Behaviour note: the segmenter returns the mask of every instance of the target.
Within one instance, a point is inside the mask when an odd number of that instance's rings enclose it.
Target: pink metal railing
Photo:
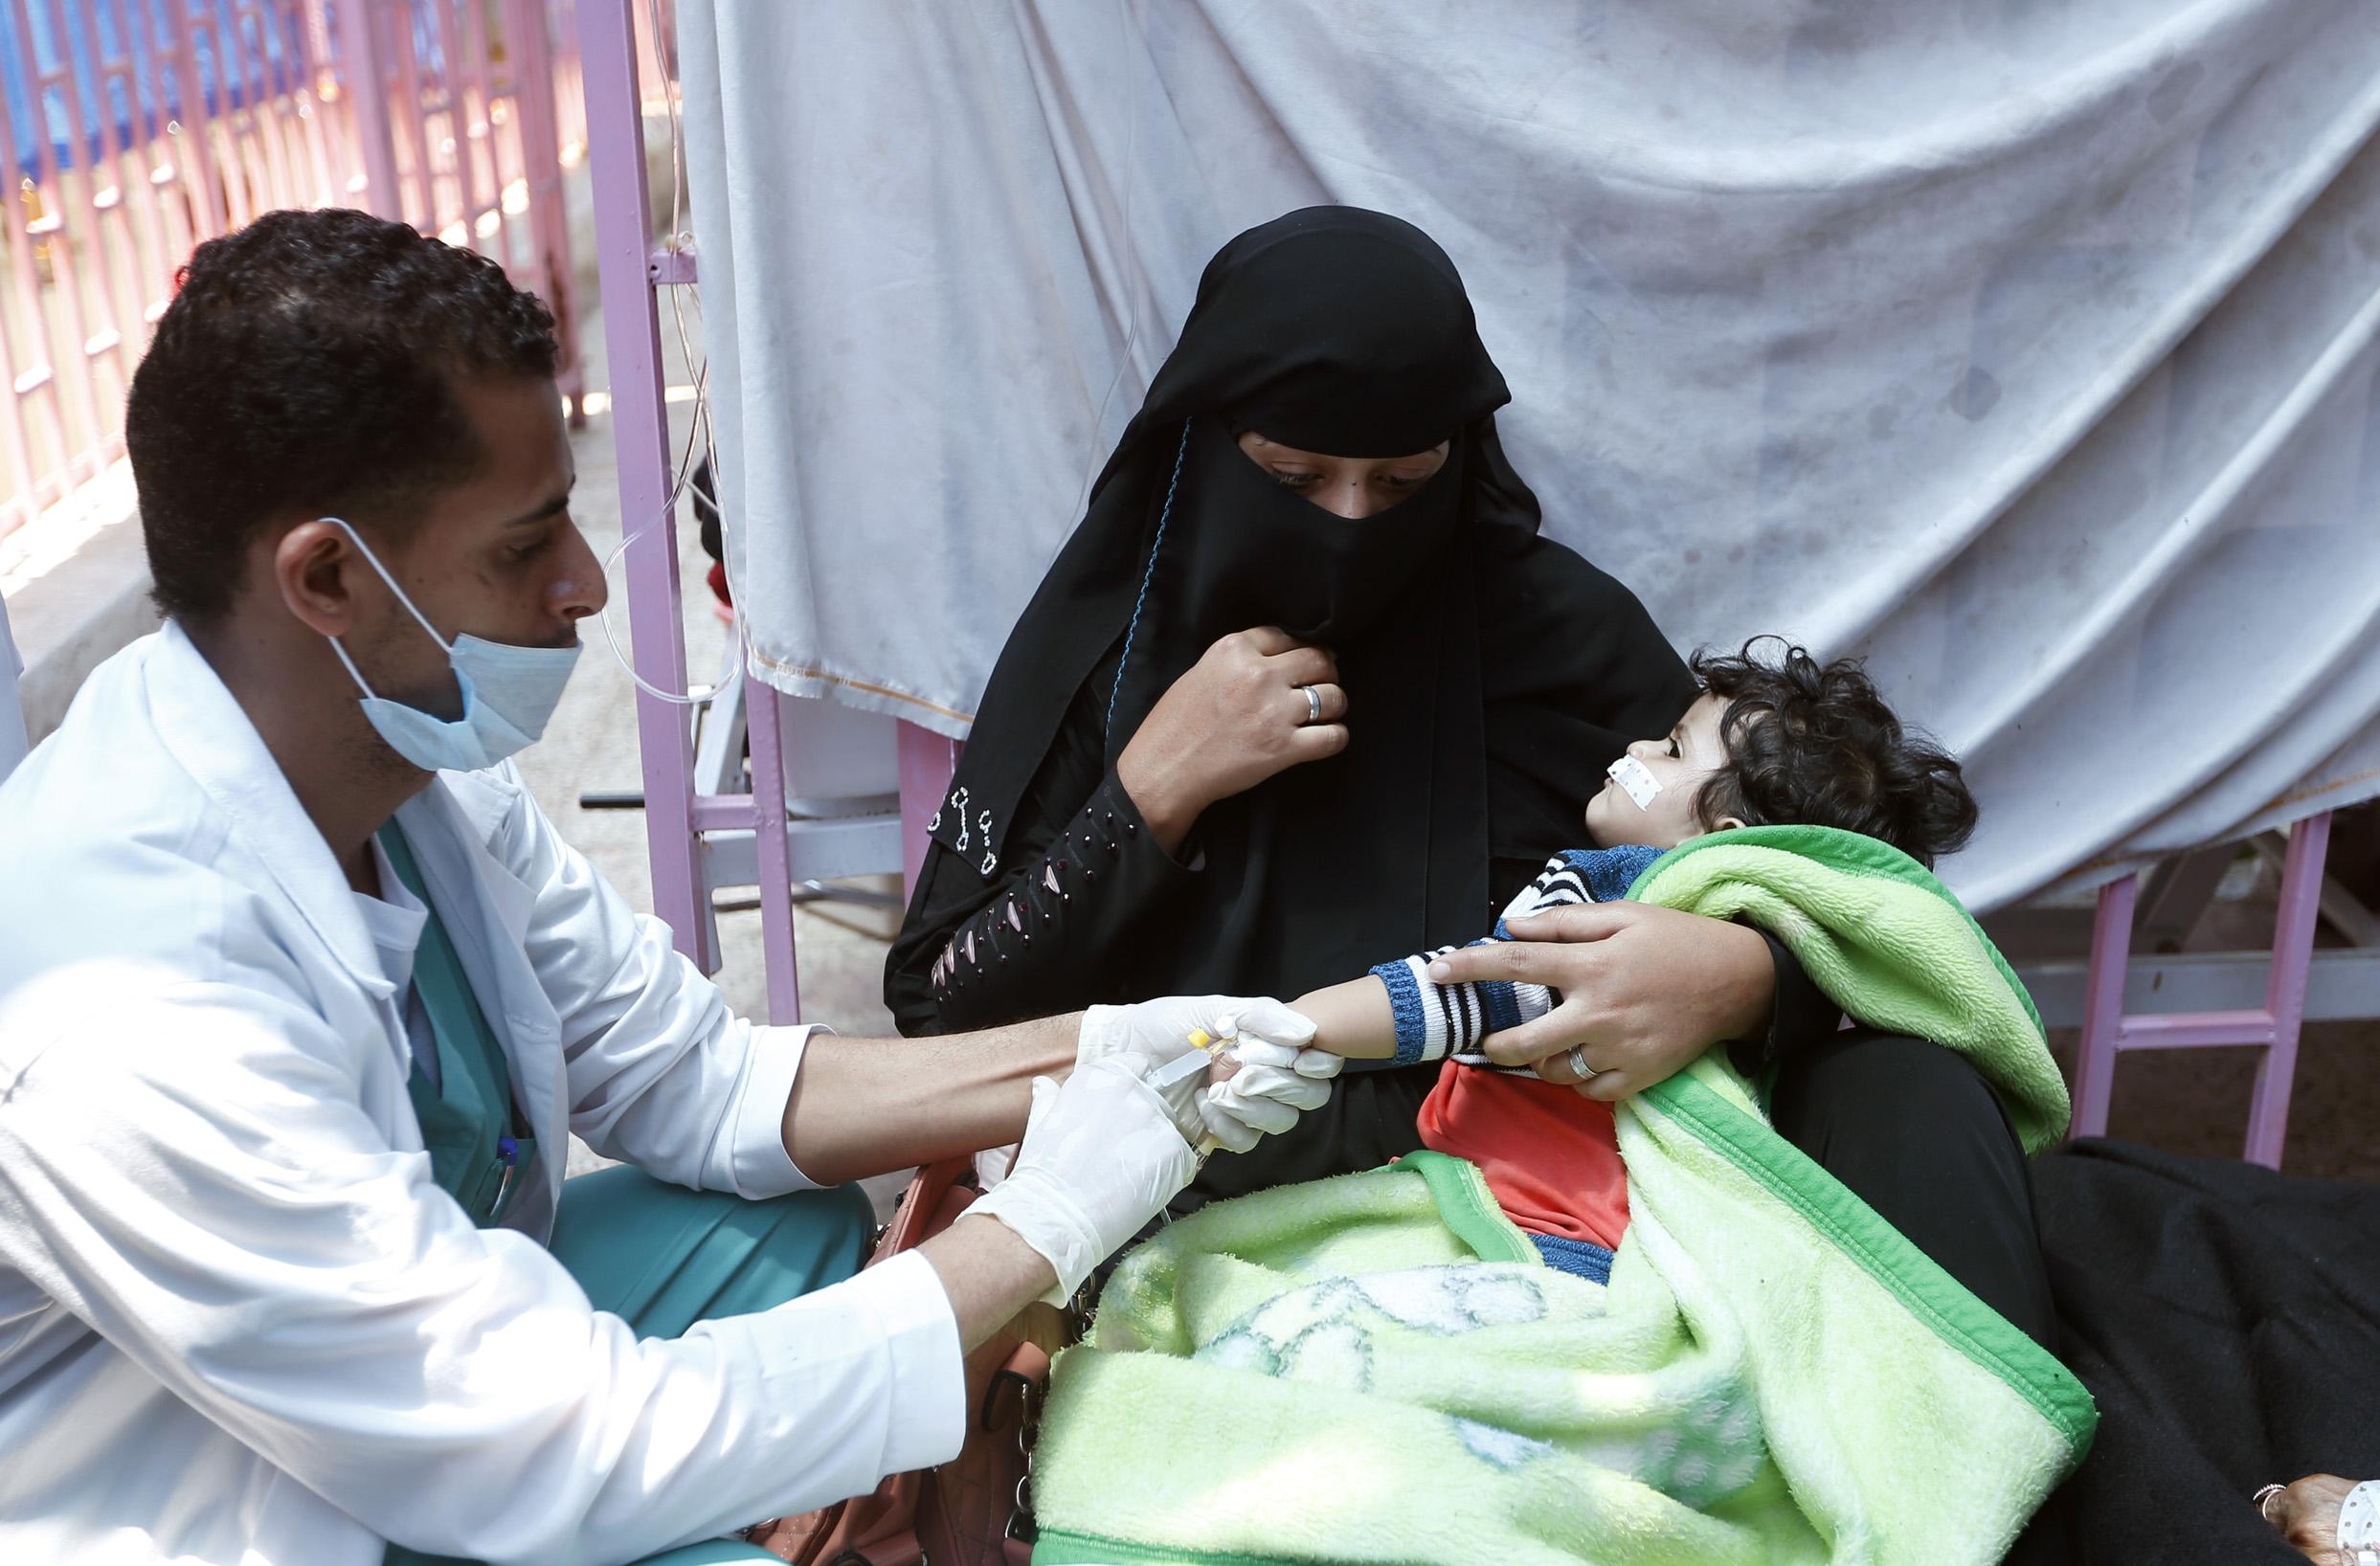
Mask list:
[[[0,270],[0,536],[96,476],[122,454],[122,402],[147,336],[192,248],[275,209],[352,203],[483,250],[549,301],[564,326],[561,387],[576,411],[580,392],[563,168],[584,136],[570,0],[0,0],[0,169],[9,183]],[[556,34],[573,41],[557,56]]]

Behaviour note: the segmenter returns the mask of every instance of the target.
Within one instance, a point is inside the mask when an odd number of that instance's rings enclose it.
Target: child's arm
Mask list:
[[[1379,965],[1366,976],[1309,993],[1292,1002],[1293,1008],[1314,1020],[1318,1028],[1312,1045],[1346,1058],[1413,1063],[1475,1053],[1487,1034],[1516,1026],[1550,1009],[1555,997],[1542,987],[1499,981],[1441,984],[1427,977],[1427,966],[1451,948]]]
[[[1318,1024],[1313,1046],[1350,1059],[1387,1060],[1403,1064],[1476,1053],[1486,1035],[1513,1027],[1548,1011],[1560,998],[1540,986],[1496,981],[1441,984],[1428,978],[1428,965],[1453,948],[1448,948],[1377,965],[1366,976],[1306,994],[1291,1004]],[[1563,859],[1557,857],[1507,910],[1507,918],[1583,900],[1584,891]],[[1504,939],[1501,920],[1495,934],[1473,945]]]
[[[1313,1020],[1318,1028],[1312,1046],[1353,1060],[1390,1059],[1396,1055],[1398,1043],[1396,1020],[1387,987],[1377,975],[1369,975],[1312,992],[1292,1001],[1292,1008]]]

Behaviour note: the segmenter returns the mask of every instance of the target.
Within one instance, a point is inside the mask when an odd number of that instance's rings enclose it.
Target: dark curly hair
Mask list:
[[[496,262],[359,211],[278,211],[195,250],[131,385],[124,427],[158,605],[168,614],[196,624],[219,618],[232,606],[249,539],[271,519],[330,514],[384,528],[404,526],[438,491],[468,477],[483,459],[454,383],[463,377],[551,377],[558,354],[552,315],[535,296],[515,288]]]
[[[1729,761],[1703,784],[1695,799],[1696,815],[1708,831],[1731,816],[1747,824],[1821,824],[1886,840],[1926,866],[1967,842],[1979,814],[1956,759],[1927,737],[1902,726],[1856,660],[1839,660],[1822,666],[1803,648],[1775,636],[1751,638],[1736,655],[1698,650],[1690,664],[1704,690],[1727,703],[1719,727]],[[1763,657],[1764,641],[1784,649],[1780,656]]]

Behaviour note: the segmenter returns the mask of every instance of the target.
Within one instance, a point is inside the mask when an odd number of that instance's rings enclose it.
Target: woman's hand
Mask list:
[[[1259,627],[1224,636],[1165,691],[1117,760],[1118,778],[1163,848],[1174,853],[1204,809],[1293,766],[1337,754],[1348,743],[1346,694],[1338,685],[1335,660],[1328,650],[1301,643],[1275,627]]]
[[[2269,1496],[2260,1506],[2264,1517],[2292,1545],[2319,1566],[2344,1566],[2337,1547],[2341,1506],[2355,1487],[2355,1482],[2326,1474],[2307,1476]]]
[[[1550,986],[1564,997],[1550,1013],[1484,1040],[1483,1052],[1499,1064],[1533,1067],[1544,1080],[1575,1085],[1583,1095],[1608,1103],[1673,1076],[1717,1041],[1747,1036],[1764,1025],[1774,997],[1774,966],[1759,933],[1737,925],[1639,903],[1621,902],[1572,906],[1509,922],[1510,941],[1462,948],[1430,965],[1430,977],[1437,982],[1514,981]],[[1593,1074],[1583,1080],[1568,1056],[1575,1046]]]

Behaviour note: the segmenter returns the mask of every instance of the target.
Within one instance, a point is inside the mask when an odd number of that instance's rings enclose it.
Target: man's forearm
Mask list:
[[[952,1305],[963,1353],[971,1352],[1053,1286],[1057,1277],[1049,1263],[997,1219],[968,1215],[919,1246],[919,1252],[935,1271]]]
[[[1074,1014],[971,1033],[917,1039],[847,1039],[817,1033],[810,1038],[782,1121],[787,1150],[804,1174],[822,1185],[836,1184],[1014,1142],[1022,1136],[1030,1106],[1030,1081],[1036,1076],[1063,1077],[1073,1065],[1082,1018]]]

